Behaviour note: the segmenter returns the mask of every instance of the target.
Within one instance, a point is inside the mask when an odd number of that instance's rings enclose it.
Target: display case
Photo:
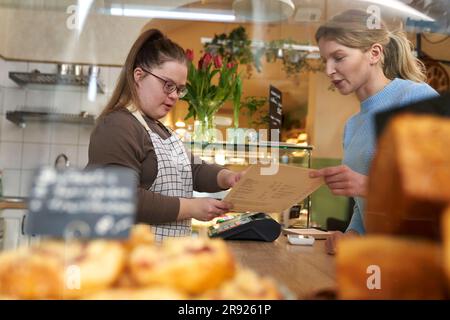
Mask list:
[[[209,163],[214,163],[225,167],[235,171],[241,171],[250,165],[255,164],[269,165],[276,163],[302,167],[307,168],[311,168],[311,154],[314,147],[307,145],[303,145],[283,143],[263,143],[240,144],[225,142],[217,142],[211,143],[190,141],[185,143],[187,149],[196,156]],[[306,199],[284,212],[268,213],[273,215],[286,227],[309,228],[311,223],[310,212],[311,214],[311,198],[307,197]],[[210,196],[216,198],[223,198],[228,193],[226,192],[212,194],[204,193],[196,193],[196,196]]]

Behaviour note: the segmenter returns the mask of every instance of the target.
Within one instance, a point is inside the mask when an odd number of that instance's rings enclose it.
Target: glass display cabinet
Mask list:
[[[215,142],[211,143],[190,141],[185,143],[186,148],[193,154],[199,157],[206,162],[218,164],[235,171],[241,171],[253,164],[272,165],[276,163],[307,168],[311,168],[311,155],[313,147],[308,145],[304,145],[281,143],[257,143],[241,144],[225,142]],[[310,217],[311,209],[311,198],[309,195],[307,198],[284,212],[267,212],[280,222],[285,227],[291,227],[306,228],[310,227],[311,221]],[[228,191],[217,193],[201,193],[195,192],[194,196],[207,196],[221,199],[225,197]]]

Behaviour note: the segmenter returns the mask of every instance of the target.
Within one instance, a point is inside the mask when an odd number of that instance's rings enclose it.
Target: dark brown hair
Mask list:
[[[135,105],[139,109],[141,108],[135,85],[134,72],[135,68],[140,67],[150,70],[157,66],[169,61],[176,61],[187,65],[188,61],[183,48],[168,38],[157,29],[150,29],[141,34],[134,43],[129,52],[112,95],[110,99],[100,115],[99,118],[115,110],[126,107],[131,104]]]

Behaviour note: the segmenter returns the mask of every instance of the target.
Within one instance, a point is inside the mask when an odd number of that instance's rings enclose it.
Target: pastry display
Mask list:
[[[154,242],[150,228],[139,225],[133,228],[128,239],[115,241],[109,240],[72,241],[68,242],[52,240],[47,240],[35,245],[0,254],[0,299],[77,299],[100,300],[153,300],[160,299],[169,300],[192,299],[279,299],[283,297],[274,281],[260,276],[248,269],[237,268],[233,255],[223,240],[219,239],[212,240],[207,238],[181,238],[169,239],[162,244]]]

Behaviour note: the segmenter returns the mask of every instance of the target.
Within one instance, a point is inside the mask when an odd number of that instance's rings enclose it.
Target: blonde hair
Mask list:
[[[129,52],[112,95],[99,117],[99,119],[113,111],[126,107],[131,104],[141,109],[139,98],[135,87],[134,72],[135,68],[139,67],[143,67],[150,70],[168,61],[176,61],[187,65],[188,61],[184,49],[172,41],[157,29],[150,29],[141,34],[134,43]]]
[[[345,46],[362,50],[363,52],[368,50],[373,44],[378,43],[383,46],[383,55],[381,61],[382,68],[385,75],[388,79],[400,78],[411,80],[417,82],[422,82],[426,80],[426,72],[424,64],[412,54],[413,45],[407,38],[405,33],[401,30],[389,31],[383,21],[379,21],[379,28],[370,29],[368,25],[368,21],[373,18],[370,14],[360,10],[348,10],[332,18],[332,19],[318,28],[315,38],[318,43],[321,38],[335,41]]]

